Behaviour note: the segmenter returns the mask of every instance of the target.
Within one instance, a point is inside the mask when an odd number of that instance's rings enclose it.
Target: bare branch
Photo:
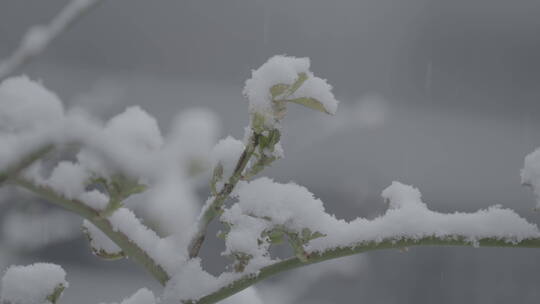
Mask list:
[[[31,27],[22,38],[19,47],[7,58],[0,62],[0,80],[4,79],[18,70],[34,57],[38,55],[51,44],[51,42],[68,29],[83,16],[98,5],[104,0],[73,0],[61,10],[56,17],[54,17],[48,25],[39,25]]]

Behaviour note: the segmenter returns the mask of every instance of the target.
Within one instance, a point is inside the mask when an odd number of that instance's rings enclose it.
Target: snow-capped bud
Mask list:
[[[275,56],[270,59],[258,69],[252,71],[252,77],[247,80],[243,91],[244,95],[248,98],[252,117],[252,127],[254,130],[269,129],[275,128],[278,123],[285,116],[287,103],[291,102],[303,105],[309,108],[330,114],[335,114],[337,108],[338,102],[334,97],[331,91],[332,87],[323,79],[316,77],[309,70],[310,62],[308,58],[299,58],[283,56]]]

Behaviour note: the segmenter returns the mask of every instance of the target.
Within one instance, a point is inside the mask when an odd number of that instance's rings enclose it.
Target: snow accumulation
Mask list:
[[[225,138],[220,140],[214,147],[211,154],[212,156],[212,167],[214,167],[220,163],[223,167],[223,176],[226,178],[232,175],[234,171],[234,167],[236,163],[243,151],[245,146],[243,142],[232,137],[229,136]]]
[[[310,66],[310,62],[309,58],[299,58],[279,55],[270,58],[269,60],[256,70],[252,70],[252,77],[246,81],[243,93],[249,101],[250,112],[261,114],[267,118],[267,123],[273,123],[276,117],[273,109],[274,101],[270,89],[275,85],[282,84],[291,86],[298,79],[300,74],[303,73],[307,76],[307,80],[294,92],[285,91],[284,96],[278,96],[280,100],[290,100],[298,98],[313,98],[319,101],[327,112],[331,114],[335,114],[338,104],[331,91],[332,87],[323,79],[316,77],[309,70]]]
[[[358,218],[350,222],[339,220],[325,211],[322,201],[316,198],[305,188],[292,183],[286,184],[279,184],[267,178],[262,178],[249,182],[240,183],[237,190],[238,203],[230,209],[235,211],[224,213],[228,222],[236,221],[242,224],[235,229],[248,230],[254,225],[243,219],[247,215],[252,218],[256,217],[275,226],[281,226],[291,231],[300,232],[304,227],[325,236],[310,241],[306,248],[307,252],[322,251],[337,247],[351,246],[364,242],[380,242],[384,240],[417,239],[433,236],[438,237],[462,237],[474,244],[475,240],[482,238],[493,238],[511,242],[517,242],[525,239],[539,237],[540,233],[536,225],[529,223],[511,210],[495,206],[472,213],[462,213],[458,212],[447,214],[431,211],[421,200],[421,193],[415,188],[396,182],[382,192],[383,198],[389,202],[389,208],[385,214],[372,220]],[[234,234],[244,234],[242,241],[228,243],[227,251],[245,250],[248,242],[254,247],[258,239],[250,238],[250,231],[238,231]],[[236,211],[239,207],[241,212]]]
[[[163,144],[163,139],[155,118],[150,115],[139,107],[128,107],[126,111],[110,119],[103,129],[98,129],[96,134],[83,134],[86,132],[81,132],[83,137],[79,139],[84,142],[85,146],[77,156],[78,161],[90,170],[100,176],[109,177],[116,173],[122,173],[128,176],[136,178],[151,178],[153,173],[156,173],[155,162],[159,160],[157,156],[158,152]]]
[[[426,237],[451,238],[463,238],[475,246],[478,239],[491,238],[513,243],[527,239],[540,237],[540,232],[536,225],[529,223],[511,210],[495,206],[472,213],[457,212],[448,214],[440,213],[430,210],[422,200],[420,191],[416,188],[395,182],[381,193],[388,205],[388,209],[385,214],[371,220],[359,218],[349,222],[337,219],[325,211],[322,201],[316,198],[305,188],[292,183],[286,184],[277,183],[268,178],[260,178],[253,181],[239,183],[233,195],[239,200],[222,214],[220,219],[231,227],[226,237],[226,248],[223,254],[244,253],[253,257],[242,273],[227,272],[216,277],[202,270],[199,258],[188,260],[172,278],[168,283],[165,292],[165,299],[174,300],[198,299],[229,284],[241,276],[248,274],[256,275],[261,268],[273,262],[268,255],[268,244],[261,241],[263,231],[276,227],[301,234],[306,227],[312,232],[319,232],[323,236],[313,239],[304,245],[306,253],[319,252],[336,248],[354,246],[366,242],[379,243],[386,240],[395,240],[406,239],[419,240]]]
[[[138,290],[138,291],[128,298],[124,299],[120,304],[154,304],[159,303],[159,300],[154,296],[153,292],[149,290],[146,288],[142,288]],[[114,304],[118,304],[116,303],[111,303]]]
[[[61,124],[64,114],[63,106],[58,97],[53,93],[45,88],[40,84],[32,81],[25,76],[6,79],[0,85],[0,144],[3,148],[0,151],[0,171],[4,170],[18,160],[21,155],[25,155],[32,152],[48,142]]]
[[[59,266],[54,264],[42,263],[38,263],[28,266],[12,266],[8,268],[2,280],[2,290],[0,299],[2,303],[19,304],[41,304],[50,303],[47,299],[48,296],[54,293],[55,289],[61,286],[68,287],[69,283],[65,280],[66,272]]]
[[[115,231],[119,231],[126,235],[131,240],[144,250],[155,262],[163,267],[166,272],[172,275],[178,272],[186,260],[187,254],[186,247],[182,246],[173,237],[163,238],[159,237],[154,231],[144,226],[131,210],[124,208],[120,208],[113,213],[108,219]]]
[[[522,184],[530,186],[533,190],[537,200],[536,209],[540,208],[540,148],[526,156],[524,163],[524,167],[521,171],[521,178]]]
[[[200,258],[194,258],[185,262],[177,273],[168,281],[163,294],[163,299],[172,303],[185,300],[197,300],[205,296],[218,290],[223,287],[228,285],[247,274],[250,273],[255,275],[257,271],[248,271],[241,273],[225,272],[216,277],[205,271],[202,267]],[[241,297],[255,299],[248,294]]]

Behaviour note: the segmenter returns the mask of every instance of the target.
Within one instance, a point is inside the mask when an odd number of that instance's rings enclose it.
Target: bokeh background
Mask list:
[[[284,124],[285,157],[266,172],[280,182],[294,181],[307,187],[325,202],[328,210],[340,218],[375,217],[386,210],[379,193],[395,179],[419,188],[430,208],[443,212],[470,211],[498,204],[514,209],[533,223],[540,223],[540,214],[533,212],[534,198],[530,190],[521,186],[519,174],[524,156],[540,145],[540,2],[536,0],[333,0],[241,0],[219,1],[197,0],[107,0],[58,39],[49,49],[19,72],[41,80],[46,87],[58,93],[67,106],[79,106],[104,119],[122,111],[128,105],[140,105],[157,118],[164,131],[178,112],[200,106],[219,114],[222,135],[241,137],[248,120],[247,103],[240,92],[251,71],[277,53],[311,58],[313,71],[333,84],[336,97],[342,102],[336,116],[330,117],[298,107],[291,107]],[[407,252],[378,251],[281,275],[259,286],[258,292],[267,303],[537,303],[540,299],[540,251],[532,249],[412,248]],[[144,285],[159,292],[159,287],[131,262],[103,262],[92,256],[79,230],[80,220],[43,204],[28,203],[33,199],[13,189],[2,189],[0,208],[0,266],[41,261],[54,262],[65,266],[70,284],[62,303],[93,303],[117,301]],[[0,0],[0,58],[6,57],[18,44],[20,38],[30,26],[47,22],[68,2],[59,0]],[[213,252],[221,249],[217,240],[203,249],[211,261],[206,267],[214,273],[227,261]],[[201,189],[201,202],[206,196],[205,189]]]

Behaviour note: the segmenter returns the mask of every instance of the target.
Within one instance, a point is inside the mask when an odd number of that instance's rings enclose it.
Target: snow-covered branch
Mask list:
[[[136,237],[146,232],[144,227],[130,212],[119,210],[119,214],[113,217],[113,219],[100,217],[100,212],[82,201],[66,198],[49,187],[37,185],[30,181],[23,178],[15,178],[14,183],[21,187],[26,189],[45,199],[66,209],[76,213],[89,221],[98,228],[119,246],[128,257],[132,258],[148,270],[160,283],[165,284],[168,280],[169,276],[163,266],[159,265],[145,250],[158,244],[150,244],[146,243],[147,247],[145,248],[138,243]],[[148,232],[150,238],[157,238],[157,236]]]
[[[329,114],[335,113],[338,105],[327,82],[311,73],[309,59],[276,55],[254,72],[243,90],[249,104],[250,120],[242,142],[229,136],[210,147],[215,141],[209,115],[196,111],[197,121],[180,119],[169,134],[163,136],[155,118],[139,107],[130,107],[106,122],[101,122],[79,111],[65,111],[59,98],[39,84],[24,77],[11,78],[0,83],[0,182],[6,181],[25,189],[84,218],[83,228],[94,254],[106,259],[131,258],[143,266],[164,286],[163,300],[190,303],[216,303],[274,274],[307,265],[367,251],[415,246],[451,246],[540,248],[540,231],[536,225],[528,222],[513,211],[497,205],[472,213],[441,213],[429,209],[416,188],[395,181],[381,193],[388,207],[385,213],[371,220],[359,217],[351,221],[342,220],[327,212],[322,201],[304,187],[291,183],[280,183],[265,177],[253,179],[264,169],[283,156],[280,124],[290,103],[298,104]],[[217,277],[205,271],[199,253],[210,223],[220,219],[224,229],[218,235],[226,242],[223,255],[233,259],[229,268]],[[540,194],[540,153],[535,152],[526,158],[522,179]],[[210,178],[210,197],[202,207],[196,203],[194,172]],[[52,149],[60,151],[73,143],[78,144],[71,160],[51,160],[52,167],[43,165],[42,157]],[[271,255],[271,246],[286,242],[295,254],[283,261]],[[121,303],[151,303],[157,300],[150,291],[143,289]],[[151,215],[144,221],[138,218],[141,208]],[[192,133],[197,133],[198,144],[192,144]],[[164,224],[166,229],[149,229]]]
[[[385,249],[400,249],[413,246],[451,246],[540,248],[540,232],[537,226],[528,222],[513,211],[496,206],[472,213],[455,213],[445,214],[429,210],[421,198],[420,192],[415,188],[395,182],[382,192],[382,196],[388,203],[388,209],[385,214],[372,220],[358,218],[350,222],[339,220],[325,212],[323,203],[317,199],[305,188],[294,184],[278,184],[265,177],[249,183],[242,183],[237,192],[238,202],[225,212],[221,218],[231,226],[226,236],[226,253],[241,252],[248,258],[240,277],[232,273],[215,278],[204,278],[205,284],[217,287],[207,295],[192,299],[191,303],[214,303],[274,274],[310,264],[369,251]],[[274,241],[268,236],[276,237],[276,231],[286,235],[296,253],[295,257],[283,261],[271,259],[267,254],[268,248]],[[182,279],[173,276],[169,288]],[[196,277],[190,272],[190,279]],[[316,231],[318,236],[312,237]]]
[[[93,8],[100,4],[104,0],[72,0],[53,18],[49,24],[45,25],[39,25],[31,27],[22,38],[19,46],[9,57],[0,62],[0,80],[4,79],[18,70],[25,64],[34,57],[38,55],[59,36]]]
[[[248,274],[217,290],[197,300],[189,301],[185,303],[198,304],[209,304],[216,303],[253,285],[270,277],[283,272],[321,262],[370,251],[394,249],[398,250],[409,247],[440,246],[472,246],[471,242],[464,236],[455,236],[451,237],[404,238],[397,240],[392,239],[360,243],[354,245],[343,247],[328,249],[323,252],[313,252],[308,259],[304,261],[296,257],[276,262],[268,266],[261,268],[257,274]],[[492,238],[478,238],[475,247],[501,247],[524,248],[540,248],[540,237],[537,238],[527,239],[514,243],[510,243],[503,240]]]

